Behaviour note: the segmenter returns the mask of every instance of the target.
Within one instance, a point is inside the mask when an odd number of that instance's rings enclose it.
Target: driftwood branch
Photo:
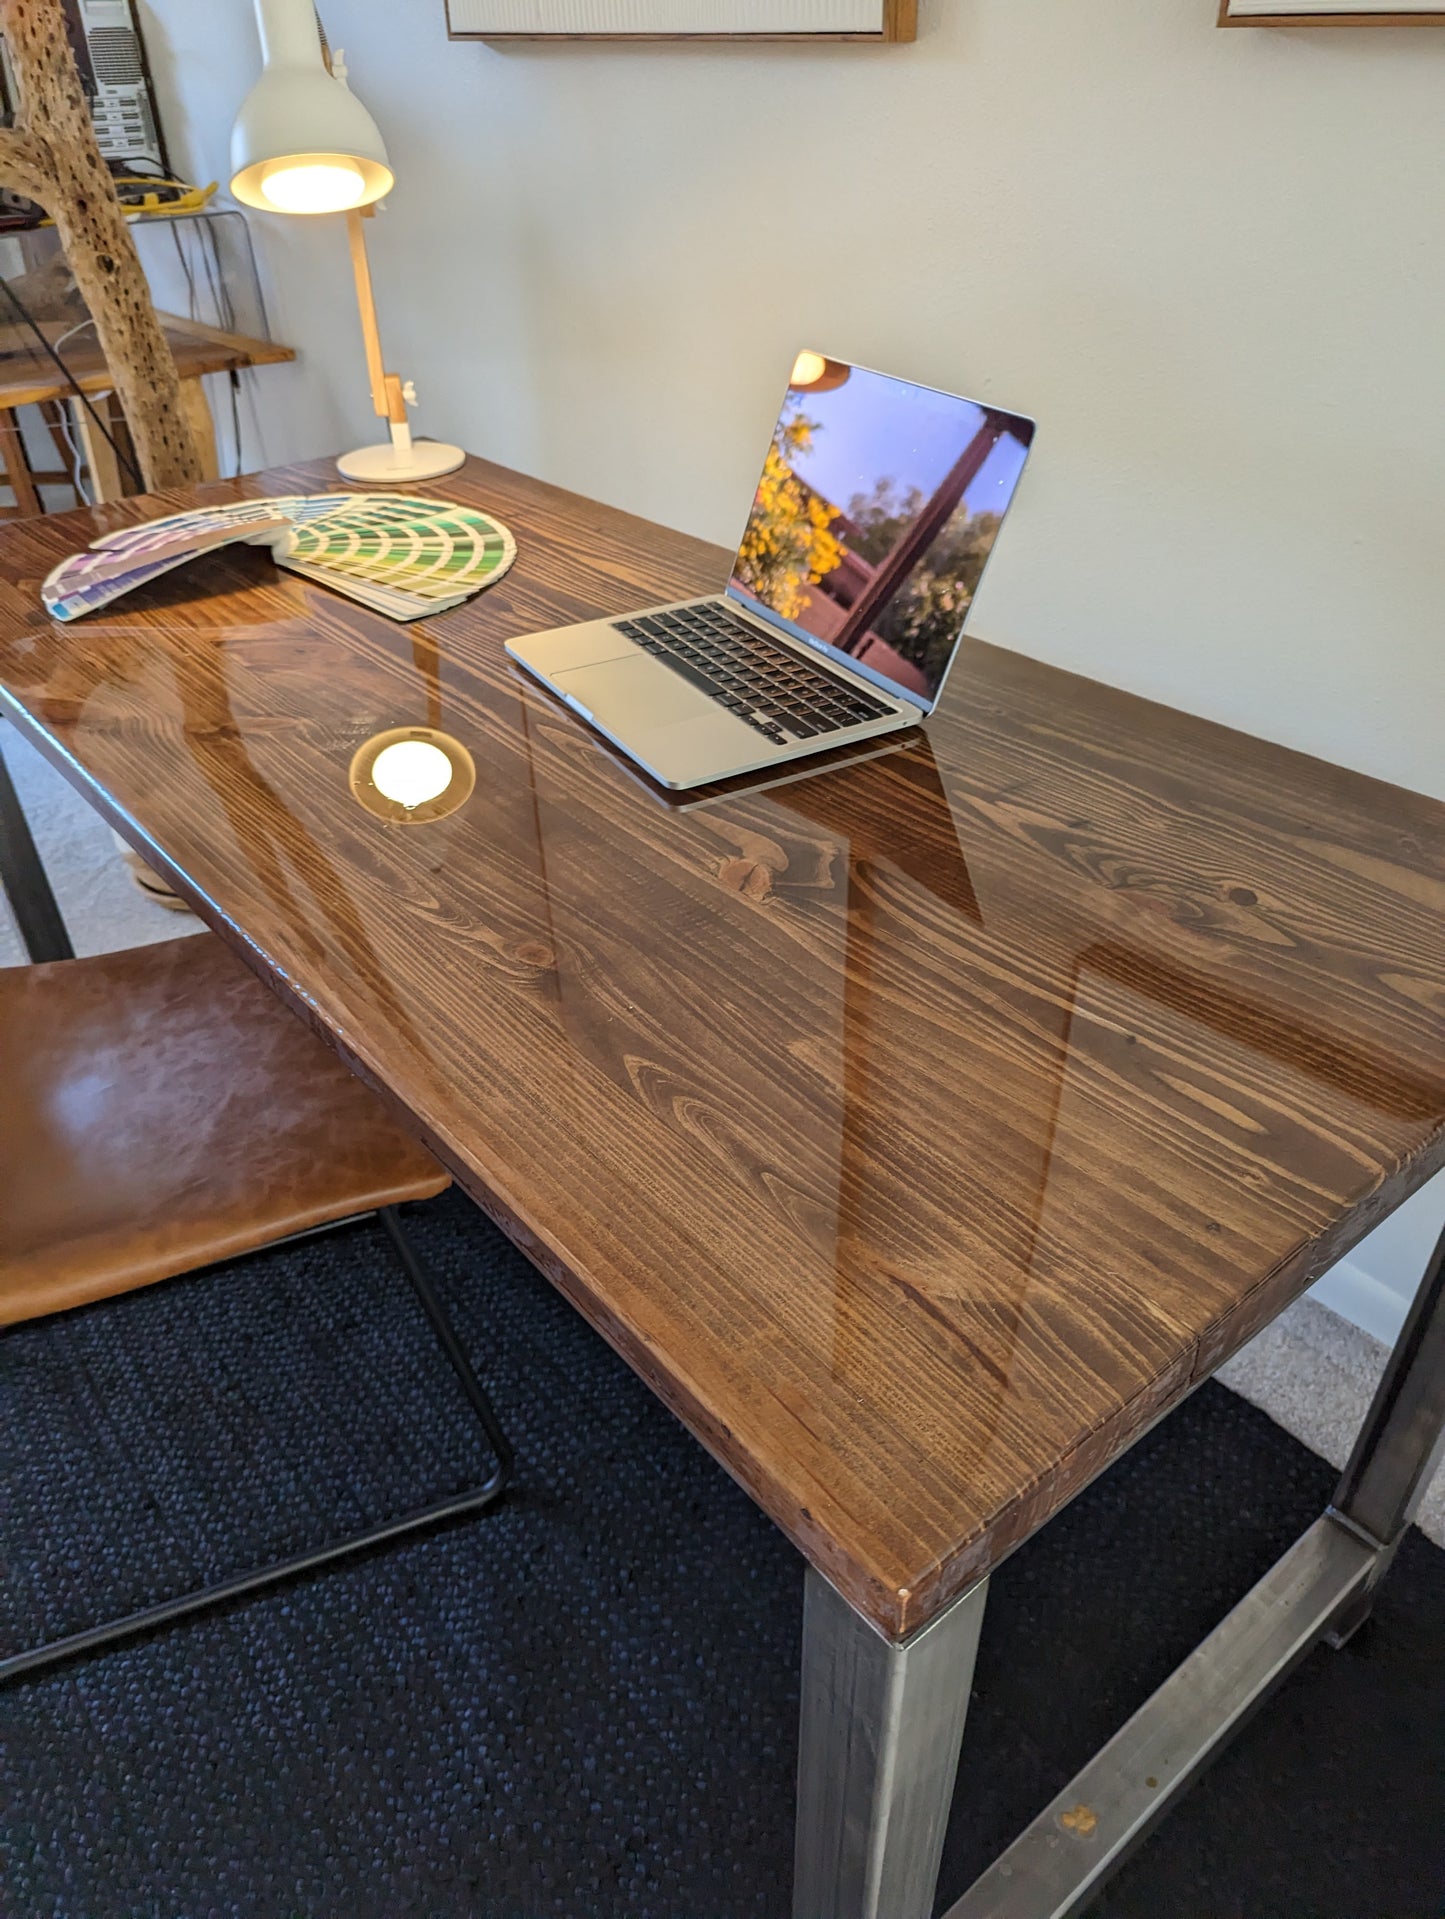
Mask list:
[[[44,143],[28,134],[17,130],[0,128],[0,187],[43,205],[42,195],[49,192],[52,178],[48,150]]]
[[[16,128],[0,131],[0,184],[41,205],[54,221],[77,288],[95,324],[97,338],[115,384],[148,489],[153,490],[199,480],[202,466],[181,402],[174,360],[151,302],[148,286],[110,174],[96,143],[89,110],[68,43],[61,0],[0,0],[0,23],[20,92]]]

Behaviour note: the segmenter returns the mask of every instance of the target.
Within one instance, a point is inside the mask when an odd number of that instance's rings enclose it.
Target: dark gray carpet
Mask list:
[[[792,1550],[601,1343],[457,1194],[415,1212],[415,1232],[518,1444],[519,1486],[501,1510],[478,1521],[0,1695],[0,1914],[71,1919],[525,1919],[549,1913],[655,1919],[786,1919],[801,1571]],[[480,1461],[460,1398],[375,1228],[365,1226],[9,1335],[0,1354],[0,1645],[73,1628],[465,1483]],[[1004,1568],[994,1583],[941,1892],[956,1893],[1320,1510],[1331,1472],[1242,1401],[1208,1387]],[[1431,1919],[1445,1912],[1445,1557],[1415,1533],[1407,1543],[1368,1630],[1344,1654],[1317,1653],[1100,1901],[1107,1919]]]

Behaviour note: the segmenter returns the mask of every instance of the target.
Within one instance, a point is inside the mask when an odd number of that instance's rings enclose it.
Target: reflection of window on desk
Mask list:
[[[0,517],[16,517],[114,498],[140,489],[130,470],[137,466],[88,313],[73,282],[53,226],[0,233],[0,272],[9,294],[0,293],[0,459],[14,504],[0,503]],[[182,402],[203,456],[205,478],[238,472],[260,463],[260,448],[247,445],[241,383],[251,368],[295,358],[293,349],[272,342],[244,215],[230,209],[132,220],[131,228],[181,379]]]
[[[1142,946],[1101,941],[1079,953],[1036,1231],[1036,1261],[1049,1258],[1066,1271],[1086,1271],[1109,1232],[1106,1196],[1150,1185],[1155,1237],[1147,1247],[1120,1245],[1120,1265],[1204,1339],[1205,1371],[1277,1312],[1284,1280],[1251,1298],[1236,1281],[1258,1266],[1272,1277],[1295,1274],[1295,1292],[1348,1247],[1330,1242],[1330,1225],[1343,1208],[1363,1208],[1409,1151],[1409,1141],[1439,1108],[1442,1087],[1385,1037],[1376,1008],[1362,991],[1357,1017],[1315,1003],[1305,968],[1269,977],[1233,954],[1213,966],[1188,967]],[[1296,1264],[1307,1249],[1314,1271]]]

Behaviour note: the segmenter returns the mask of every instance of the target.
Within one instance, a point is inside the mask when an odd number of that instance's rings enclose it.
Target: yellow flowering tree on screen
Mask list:
[[[780,422],[769,450],[737,564],[736,577],[749,591],[784,618],[797,619],[810,602],[809,589],[840,564],[845,549],[829,529],[840,513],[799,479],[790,462],[810,449],[818,424],[797,412]]]

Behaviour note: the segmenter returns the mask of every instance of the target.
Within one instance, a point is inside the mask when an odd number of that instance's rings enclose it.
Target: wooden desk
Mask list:
[[[278,992],[409,1119],[472,1193],[784,1529],[809,1561],[798,1914],[908,1919],[929,1909],[987,1573],[1445,1161],[1445,807],[972,641],[929,733],[866,763],[683,806],[668,801],[509,664],[507,635],[717,585],[727,566],[718,550],[478,461],[424,491],[486,505],[515,529],[521,551],[509,577],[466,607],[422,626],[394,626],[234,548],[69,628],[48,621],[35,589],[50,566],[97,531],[201,499],[334,488],[329,465],[5,528],[0,535],[0,691],[21,728]],[[1313,1603],[1311,1636],[1363,1609],[1445,1416],[1445,1322],[1438,1264],[1339,1522],[1321,1519],[1262,1603],[1270,1625]],[[350,797],[350,758],[378,730],[413,722],[445,728],[475,757],[476,789],[460,811],[422,826],[382,823]],[[1157,1759],[1117,1819],[1166,1804],[1175,1775]],[[1115,1842],[1101,1809],[1094,1865]]]
[[[73,390],[27,328],[11,325],[0,329],[0,459],[20,517],[42,512],[36,482],[72,484],[52,408],[70,403],[75,427],[97,501],[117,499],[127,490],[114,451],[92,423],[85,409],[72,401]],[[215,478],[219,471],[213,420],[201,381],[208,374],[295,360],[295,350],[273,341],[228,332],[179,315],[159,314],[181,378],[181,400],[201,454],[206,478]],[[113,378],[90,329],[65,339],[69,326],[43,321],[40,329],[57,348],[77,386],[88,396],[106,396],[99,410],[112,432],[125,430],[118,406],[110,404]],[[27,463],[14,413],[29,404],[39,404],[58,443],[62,467],[54,472],[34,473]]]

